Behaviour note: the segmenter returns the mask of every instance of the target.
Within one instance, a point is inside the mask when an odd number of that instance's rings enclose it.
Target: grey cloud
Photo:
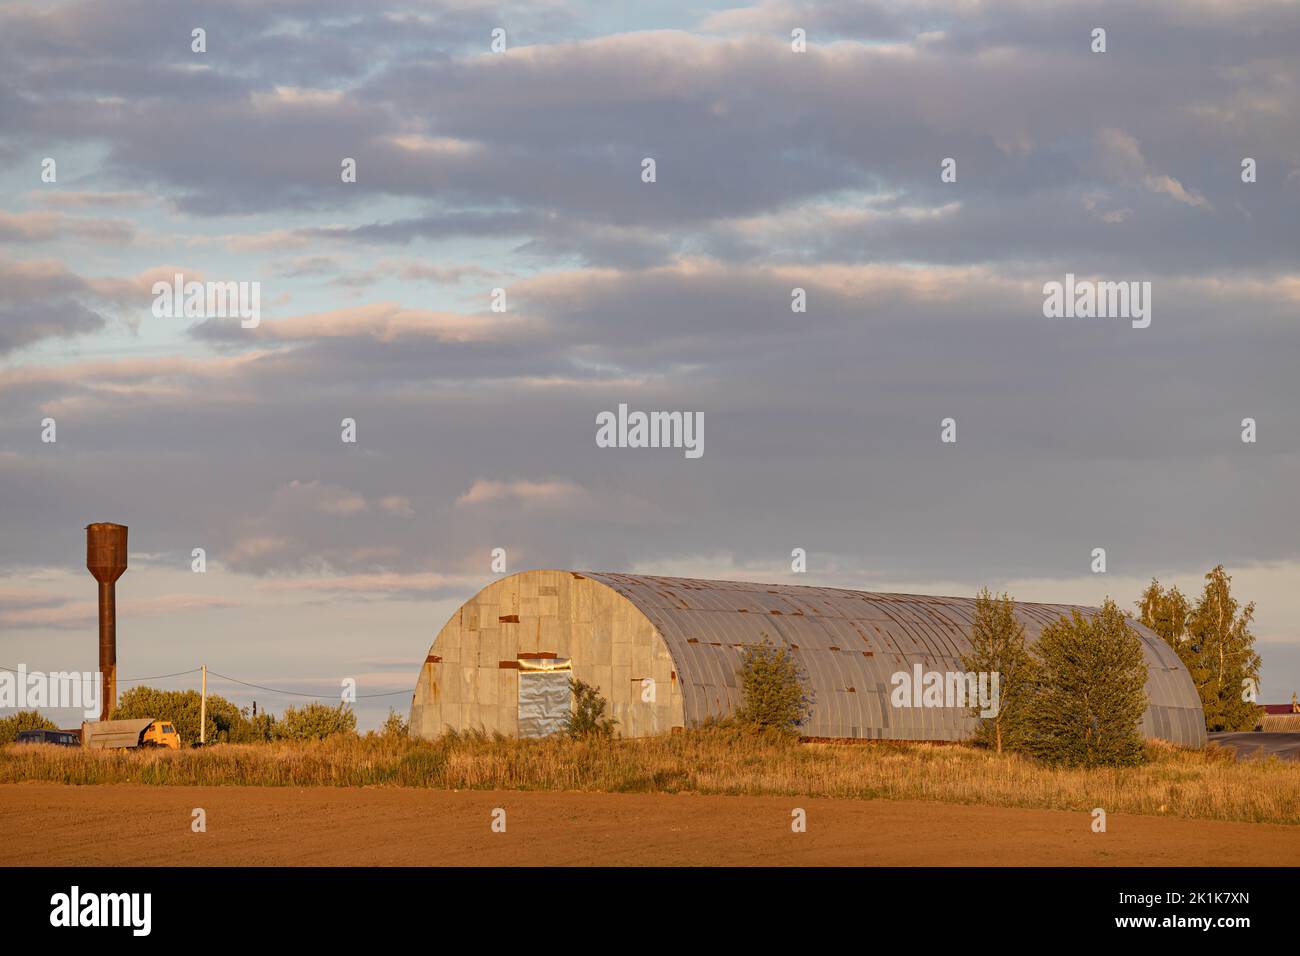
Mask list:
[[[1263,291],[1230,327],[1221,318],[1239,292],[1163,287],[1148,331],[1105,320],[1054,323],[1041,317],[1041,295],[958,282],[940,299],[884,285],[848,295],[832,281],[810,282],[810,313],[792,315],[785,282],[743,271],[702,278],[665,273],[603,280],[583,295],[537,295],[525,307],[544,313],[556,334],[546,341],[447,344],[429,340],[327,339],[301,343],[212,376],[143,364],[107,390],[78,382],[14,385],[4,391],[14,422],[0,428],[0,446],[21,456],[0,462],[14,514],[13,533],[36,553],[6,553],[7,561],[58,560],[58,542],[40,530],[67,521],[65,502],[141,526],[149,550],[185,556],[195,540],[210,542],[210,555],[254,573],[454,569],[495,545],[532,564],[615,566],[686,553],[787,553],[792,542],[899,572],[954,575],[975,565],[990,575],[1073,569],[1100,543],[1128,570],[1223,559],[1295,557],[1293,534],[1268,515],[1287,513],[1294,452],[1279,433],[1297,400],[1293,371],[1300,350],[1287,332],[1289,307]],[[698,462],[670,453],[596,448],[595,414],[623,402],[635,408],[703,410],[707,452]],[[457,509],[453,502],[479,480],[572,480],[601,504],[581,514]],[[277,491],[293,479],[344,489],[372,504],[363,510],[288,507]],[[31,455],[33,404],[61,403],[59,459]],[[1270,439],[1256,449],[1239,443],[1239,419],[1255,416]],[[394,494],[411,500],[411,515],[383,511],[372,503]],[[958,418],[958,446],[938,443],[940,418]],[[359,446],[340,443],[341,418],[357,419]],[[180,385],[188,398],[149,392],[150,382]]]
[[[52,337],[68,338],[96,331],[106,326],[106,318],[92,307],[105,305],[112,298],[93,288],[90,283],[53,261],[21,262],[0,258],[0,356]]]
[[[699,247],[740,260],[763,253],[728,233],[725,222],[858,190],[904,194],[913,205],[962,204],[952,222],[881,227],[870,238],[829,236],[818,255],[833,246],[849,261],[935,249],[939,262],[1029,256],[1047,247],[1069,256],[1124,256],[1177,244],[1183,250],[1145,267],[1200,272],[1219,254],[1225,267],[1282,260],[1300,202],[1289,173],[1300,164],[1295,130],[1282,120],[1296,85],[1294,62],[1281,57],[1300,31],[1300,15],[1271,3],[1225,12],[1210,5],[990,5],[961,15],[936,4],[769,8],[737,16],[759,25],[806,15],[840,33],[910,40],[921,30],[941,31],[904,56],[869,48],[819,48],[797,57],[778,33],[722,41],[673,32],[632,35],[517,50],[505,56],[460,56],[445,44],[417,60],[404,45],[455,21],[473,35],[498,13],[439,7],[432,20],[392,19],[337,6],[310,14],[293,4],[232,8],[222,29],[264,44],[290,44],[318,67],[278,73],[266,64],[295,62],[285,51],[254,46],[262,73],[239,74],[216,63],[214,77],[143,75],[138,82],[153,95],[96,105],[55,74],[42,87],[56,107],[35,133],[109,143],[110,169],[122,182],[161,182],[185,211],[203,215],[271,208],[336,208],[356,214],[374,194],[434,200],[438,208],[412,217],[312,231],[341,240],[397,244],[467,235],[510,237],[521,255],[638,268]],[[1151,169],[1202,195],[1219,215],[1197,217],[1097,160],[1097,134],[1111,128],[1134,135]],[[20,20],[13,70],[49,69],[71,56],[68,47]],[[97,56],[123,69],[158,33],[140,36],[114,25]],[[1081,205],[1092,195],[1132,215],[1128,230],[1107,229]],[[1113,52],[1091,55],[1083,39],[1098,16],[1110,25]],[[277,86],[340,89],[335,101],[274,94]],[[1242,155],[1257,155],[1264,173],[1244,192],[1238,174]],[[362,174],[355,188],[337,182],[340,157],[357,157]],[[430,151],[398,144],[410,136],[448,139],[459,148]],[[937,165],[944,155],[959,159],[959,184],[940,184]],[[650,154],[660,163],[657,185],[639,182],[640,160]],[[335,43],[374,51],[362,70]],[[153,4],[125,8],[124,19],[152,15]]]
[[[95,331],[103,327],[106,322],[103,317],[74,301],[65,299],[51,301],[38,306],[31,304],[21,307],[12,307],[0,302],[0,355],[6,354],[51,337],[71,337]]]

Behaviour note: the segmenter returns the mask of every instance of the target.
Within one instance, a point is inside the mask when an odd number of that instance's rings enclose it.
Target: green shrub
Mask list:
[[[275,739],[294,740],[322,739],[342,735],[356,735],[356,715],[346,704],[341,703],[334,708],[317,702],[313,702],[300,708],[291,706],[286,708],[282,716],[275,724]]]
[[[613,718],[605,716],[609,702],[599,693],[599,689],[579,680],[571,678],[569,683],[573,698],[572,709],[565,722],[565,735],[572,737],[612,737],[617,721]]]
[[[0,745],[12,743],[16,740],[18,733],[27,730],[55,730],[59,729],[57,725],[43,716],[37,711],[20,711],[8,717],[0,718]]]
[[[380,734],[385,737],[409,737],[409,724],[407,720],[391,708],[389,714],[381,727]]]
[[[1028,708],[1031,733],[1028,750],[1047,763],[1084,767],[1135,765],[1144,762],[1145,752],[1138,726],[1148,703],[1145,688],[1147,673],[1141,642],[1113,601],[1107,599],[1099,614],[1087,618],[1077,611],[1046,626],[1035,649],[1039,664],[1038,683]]]
[[[241,721],[230,731],[229,742],[234,743],[260,743],[269,742],[276,739],[276,718],[270,713],[263,711],[251,716],[246,708],[240,711]]]
[[[740,674],[744,704],[736,711],[736,719],[740,722],[762,728],[773,728],[787,732],[792,732],[810,716],[813,698],[804,692],[801,672],[788,648],[775,646],[766,639],[762,644],[748,646],[744,649]]]

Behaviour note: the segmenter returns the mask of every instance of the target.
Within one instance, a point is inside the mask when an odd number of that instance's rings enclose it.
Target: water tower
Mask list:
[[[116,705],[116,632],[115,583],[127,568],[127,526],[110,523],[93,523],[87,526],[87,568],[99,584],[99,667],[102,683],[101,693],[102,709],[100,719],[107,719]]]

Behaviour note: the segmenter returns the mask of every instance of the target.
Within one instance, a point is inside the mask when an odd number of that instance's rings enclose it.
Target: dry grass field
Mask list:
[[[1148,763],[1132,768],[1084,770],[1047,767],[1017,756],[998,755],[968,746],[897,743],[850,744],[800,743],[775,734],[764,735],[726,728],[709,728],[682,734],[634,740],[516,740],[469,735],[449,736],[433,742],[371,736],[317,742],[214,746],[204,750],[111,752],[15,745],[0,748],[0,783],[121,784],[196,787],[367,787],[469,790],[769,796],[925,801],[996,807],[1075,811],[1104,807],[1108,812],[1206,820],[1300,825],[1300,764],[1273,759],[1236,761],[1232,752],[1213,747],[1197,752],[1150,744]]]

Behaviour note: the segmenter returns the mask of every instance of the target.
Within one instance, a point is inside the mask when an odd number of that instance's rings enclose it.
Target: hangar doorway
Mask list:
[[[522,659],[518,660],[519,672],[518,713],[518,735],[524,738],[539,738],[562,732],[572,708],[570,681],[572,669],[570,659]]]

